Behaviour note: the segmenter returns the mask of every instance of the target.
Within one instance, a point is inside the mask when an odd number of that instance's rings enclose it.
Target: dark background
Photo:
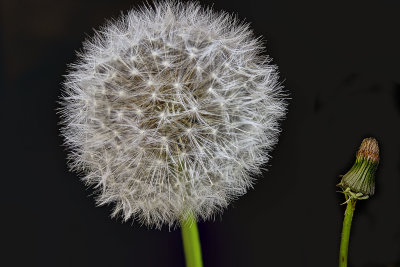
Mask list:
[[[364,2],[307,4],[303,2],[214,0],[214,8],[231,12],[251,23],[256,34],[265,37],[268,54],[279,67],[282,81],[291,96],[288,116],[282,125],[282,133],[265,172],[252,190],[229,206],[222,216],[199,224],[205,266],[337,266],[341,226],[345,206],[338,205],[345,200],[336,190],[335,185],[352,164],[359,145],[364,137],[375,136],[380,143],[381,161],[377,175],[375,197],[357,204],[350,246],[350,267],[400,266],[400,33],[399,6],[392,2],[376,1],[375,5]],[[125,223],[109,217],[111,207],[95,207],[91,189],[86,188],[75,173],[68,172],[55,109],[67,65],[76,59],[75,51],[81,49],[81,42],[109,18],[116,18],[121,12],[137,6],[141,1],[4,1],[0,2],[0,63],[1,205],[1,241],[6,247],[1,258],[2,266],[184,266],[184,259],[179,229],[150,230],[135,222]],[[213,1],[200,1],[210,5]]]

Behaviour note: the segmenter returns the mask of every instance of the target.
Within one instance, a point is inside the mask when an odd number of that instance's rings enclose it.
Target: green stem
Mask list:
[[[348,201],[345,213],[343,224],[341,240],[340,248],[339,263],[339,267],[347,267],[348,255],[348,249],[350,233],[351,226],[353,214],[355,209],[356,201],[358,200],[352,199]]]
[[[181,220],[181,228],[183,244],[186,262],[186,267],[202,267],[203,265],[202,260],[201,249],[198,231],[197,227],[196,220],[192,214]]]

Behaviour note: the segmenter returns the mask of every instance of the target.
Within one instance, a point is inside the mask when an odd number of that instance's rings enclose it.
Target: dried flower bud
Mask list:
[[[354,164],[350,170],[343,176],[341,182],[337,186],[341,187],[344,193],[353,198],[360,199],[365,199],[374,194],[375,186],[375,172],[379,163],[379,149],[377,140],[373,138],[365,138],[362,142],[360,147],[357,153],[356,160]]]

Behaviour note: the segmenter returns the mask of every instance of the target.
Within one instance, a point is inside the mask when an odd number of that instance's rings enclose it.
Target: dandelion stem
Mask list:
[[[358,200],[354,199],[349,199],[347,203],[343,224],[341,240],[339,258],[339,267],[346,267],[348,266],[347,262],[348,256],[348,249],[350,233],[351,226],[353,214],[355,209],[356,201]]]
[[[203,265],[202,260],[201,249],[198,231],[196,220],[192,213],[190,215],[181,220],[181,228],[183,244],[186,262],[186,267],[202,267]]]

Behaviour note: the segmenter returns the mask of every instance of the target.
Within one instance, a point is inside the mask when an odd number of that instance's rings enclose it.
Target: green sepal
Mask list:
[[[344,192],[347,189],[355,194],[360,193],[365,196],[372,196],[375,191],[375,174],[378,164],[378,162],[362,157],[358,157],[356,161],[352,167],[342,178],[340,182],[337,186],[342,188]]]

